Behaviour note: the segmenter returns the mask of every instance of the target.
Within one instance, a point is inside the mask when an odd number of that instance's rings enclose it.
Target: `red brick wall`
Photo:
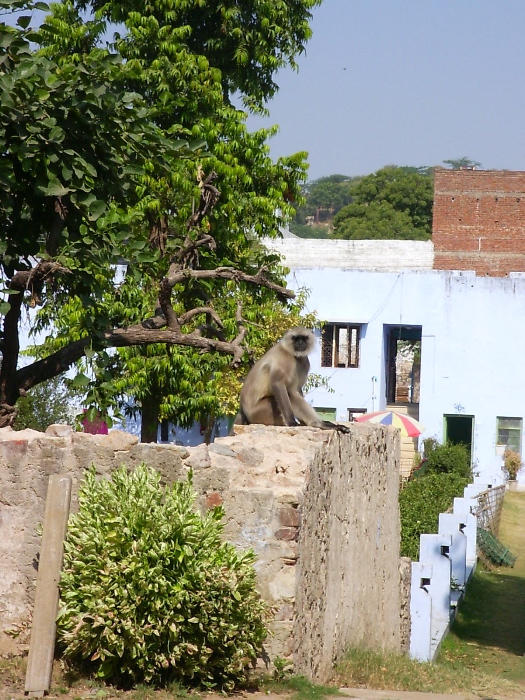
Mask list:
[[[525,271],[525,171],[494,171],[450,170],[438,169],[435,173],[435,187],[433,217],[434,269],[476,270],[477,275],[505,276],[512,271]]]

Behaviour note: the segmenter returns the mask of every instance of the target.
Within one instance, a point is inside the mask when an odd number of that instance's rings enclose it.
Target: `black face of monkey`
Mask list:
[[[296,352],[303,353],[309,349],[309,336],[300,334],[294,335],[293,334],[292,338],[295,353]]]

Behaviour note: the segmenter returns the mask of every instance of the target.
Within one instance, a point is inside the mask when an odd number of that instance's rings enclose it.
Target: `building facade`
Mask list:
[[[309,393],[307,399],[324,417],[345,421],[360,413],[392,407],[412,414],[426,426],[419,442],[429,437],[469,445],[475,475],[488,484],[502,483],[502,456],[506,447],[522,453],[525,406],[525,373],[520,370],[525,332],[525,173],[481,171],[437,171],[432,242],[400,241],[344,241],[287,239],[270,244],[285,257],[291,287],[310,289],[308,305],[325,324],[315,354],[311,357],[312,371],[328,379],[330,390],[320,386]],[[403,468],[405,475],[411,470],[410,455]]]

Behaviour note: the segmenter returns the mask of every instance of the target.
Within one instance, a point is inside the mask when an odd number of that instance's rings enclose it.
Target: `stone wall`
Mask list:
[[[194,448],[138,443],[136,437],[114,430],[107,436],[76,433],[66,426],[51,426],[47,432],[0,430],[0,655],[26,652],[40,542],[36,530],[43,517],[48,478],[53,473],[70,473],[73,479],[73,510],[77,505],[78,487],[85,469],[94,463],[100,476],[108,476],[120,463],[133,467],[144,462],[160,471],[167,483],[184,478],[191,468],[194,486],[202,509],[224,504],[226,538],[242,548],[253,547],[258,557],[256,565],[260,592],[274,610],[273,633],[266,643],[268,658],[294,656],[296,670],[318,680],[325,680],[332,665],[346,645],[363,643],[376,648],[402,650],[407,631],[402,632],[399,575],[399,524],[398,505],[399,441],[396,433],[381,426],[352,425],[349,435],[307,428],[239,427],[239,434]],[[21,632],[15,638],[9,632]]]
[[[319,681],[328,680],[334,663],[348,646],[361,646],[390,651],[401,651],[400,613],[400,581],[398,493],[399,473],[399,440],[397,432],[362,425],[343,438],[332,437],[311,463],[304,495],[297,578],[296,611],[294,634],[295,667],[297,672]]]

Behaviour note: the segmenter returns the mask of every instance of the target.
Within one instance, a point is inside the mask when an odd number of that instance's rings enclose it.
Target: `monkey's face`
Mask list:
[[[299,355],[308,354],[311,348],[311,340],[310,336],[302,334],[293,334],[292,338],[294,350],[294,354]]]

